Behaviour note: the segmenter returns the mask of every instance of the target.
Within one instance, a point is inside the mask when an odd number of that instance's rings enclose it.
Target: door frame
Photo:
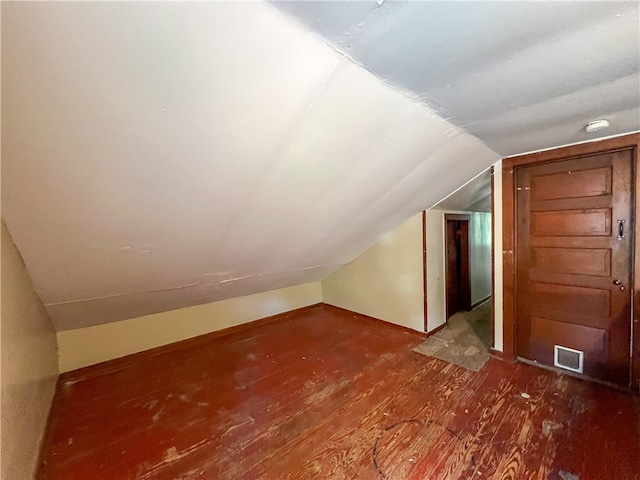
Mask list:
[[[465,301],[465,306],[471,309],[471,281],[469,259],[470,261],[469,242],[469,234],[471,223],[471,218],[470,214],[454,214],[444,213],[445,254],[445,322],[449,320],[450,315],[449,308],[449,282],[448,269],[449,263],[448,244],[449,240],[448,229],[448,221],[462,221],[467,222],[466,257],[466,268],[463,262],[463,268],[461,282],[465,282],[464,291],[468,298],[468,302]]]
[[[503,342],[503,359],[511,361],[517,360],[516,329],[516,267],[515,263],[516,253],[516,170],[521,166],[545,163],[573,158],[603,152],[618,150],[632,150],[632,168],[634,184],[634,203],[632,207],[634,227],[634,243],[632,247],[632,270],[631,323],[631,384],[636,393],[640,393],[640,312],[634,306],[640,304],[640,282],[636,282],[635,278],[640,278],[640,256],[635,253],[636,239],[640,238],[640,216],[640,181],[637,165],[640,142],[640,132],[607,139],[505,158],[502,164],[503,175],[502,179],[503,233]]]

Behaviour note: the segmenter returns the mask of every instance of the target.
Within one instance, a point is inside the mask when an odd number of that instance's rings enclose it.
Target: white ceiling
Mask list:
[[[586,139],[580,128],[594,116],[610,118],[613,133],[638,129],[638,25],[631,26],[638,4],[589,7],[532,6],[528,3],[500,4],[483,13],[473,4],[394,4],[370,2],[281,5],[262,3],[2,2],[2,214],[58,330],[77,328],[317,280],[358,256],[390,230],[424,208],[431,207],[496,161],[500,155]],[[321,32],[328,41],[284,13],[284,9]],[[458,127],[436,115],[430,106],[453,121]]]
[[[437,204],[434,208],[452,211],[491,212],[491,170],[487,169],[452,193],[447,197]]]
[[[311,2],[273,2],[276,6],[292,15],[389,84],[414,92],[441,115],[480,138],[491,148],[504,156],[593,139],[583,128],[590,119],[607,118],[611,124],[607,136],[640,130],[640,2],[592,1],[553,2],[549,1],[502,2],[477,1],[375,2]]]

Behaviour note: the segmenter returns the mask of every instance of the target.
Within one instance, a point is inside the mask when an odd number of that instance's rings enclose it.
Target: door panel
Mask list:
[[[592,196],[598,196],[611,193],[611,167],[605,167],[601,168],[595,168],[572,172],[569,176],[563,172],[537,176],[532,179],[532,199],[536,201],[545,200],[573,198],[580,198]]]
[[[611,233],[611,209],[589,209],[587,210],[571,210],[531,212],[531,234],[537,236],[609,236]]]
[[[555,317],[561,316],[560,320],[564,319],[566,322],[573,323],[572,316],[603,318],[610,316],[610,291],[603,289],[578,287],[559,284],[531,282],[531,306],[535,308],[535,313],[545,310]]]
[[[594,249],[567,248],[547,247],[531,247],[531,268],[540,272],[561,273],[580,275],[594,275],[607,277],[611,275],[611,265],[610,250],[594,248]]]
[[[569,343],[575,346],[578,350],[587,351],[591,353],[597,353],[599,357],[604,353],[606,346],[606,331],[602,329],[573,324],[567,325],[563,322],[533,317],[532,320],[532,333],[533,337],[564,345]]]
[[[584,351],[584,375],[623,385],[629,383],[631,314],[631,253],[632,159],[630,151],[610,152],[579,158],[523,167],[517,169],[517,276],[516,295],[518,356],[554,366],[554,345]],[[624,236],[619,239],[619,220],[624,220]]]

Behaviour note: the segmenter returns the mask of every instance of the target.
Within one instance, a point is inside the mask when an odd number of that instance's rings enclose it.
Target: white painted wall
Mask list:
[[[60,370],[67,371],[226,328],[257,319],[320,302],[324,302],[420,331],[424,331],[423,276],[422,265],[422,218],[420,213],[390,233],[357,259],[334,272],[322,281],[191,307],[141,317],[113,323],[58,332]],[[445,213],[466,213],[430,209],[426,214],[428,332],[445,323]],[[490,214],[471,212],[470,256],[472,283],[472,302],[484,298],[490,294]],[[502,347],[502,309],[496,313],[496,338]],[[496,284],[501,288],[501,265],[496,265]],[[496,305],[501,305],[502,291],[496,293]],[[496,181],[501,185],[501,175]]]
[[[327,277],[322,283],[323,301],[328,303],[417,330],[424,331],[422,274],[420,270],[422,262],[420,216],[418,215],[390,234],[360,257]],[[428,320],[427,331],[432,331],[446,322],[445,245],[445,213],[470,213],[470,266],[472,297],[474,303],[491,295],[491,215],[486,213],[450,211],[431,209],[426,212],[427,280],[427,308]]]
[[[491,255],[492,251],[491,238],[491,214],[482,212],[470,212],[469,233],[469,261],[471,292],[471,303],[473,305],[485,299],[491,295]]]
[[[431,209],[426,212],[426,228],[427,264],[427,331],[431,331],[445,323],[446,319],[445,270],[445,234],[444,211],[436,209]]]
[[[422,214],[418,214],[387,235],[375,245],[358,258],[334,272],[322,281],[323,302],[420,331],[424,331],[424,292],[423,287]]]
[[[207,304],[184,308],[107,324],[71,330],[59,331],[57,335],[59,347],[59,361],[61,373],[68,371],[194,337],[321,302],[321,288],[319,282],[315,282]]]
[[[494,350],[503,351],[503,235],[502,184],[502,159],[494,164],[494,243],[493,247],[494,255],[494,327]]]
[[[2,285],[0,315],[1,319],[1,455],[0,477],[4,480],[24,480],[33,478],[42,439],[55,389],[58,370],[55,332],[44,307],[36,294],[21,258],[3,221],[1,239],[1,275]]]

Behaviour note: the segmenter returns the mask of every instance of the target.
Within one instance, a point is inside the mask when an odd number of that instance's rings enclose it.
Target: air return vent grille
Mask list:
[[[554,366],[558,367],[579,373],[583,373],[583,368],[584,352],[566,347],[555,345],[554,348]]]

